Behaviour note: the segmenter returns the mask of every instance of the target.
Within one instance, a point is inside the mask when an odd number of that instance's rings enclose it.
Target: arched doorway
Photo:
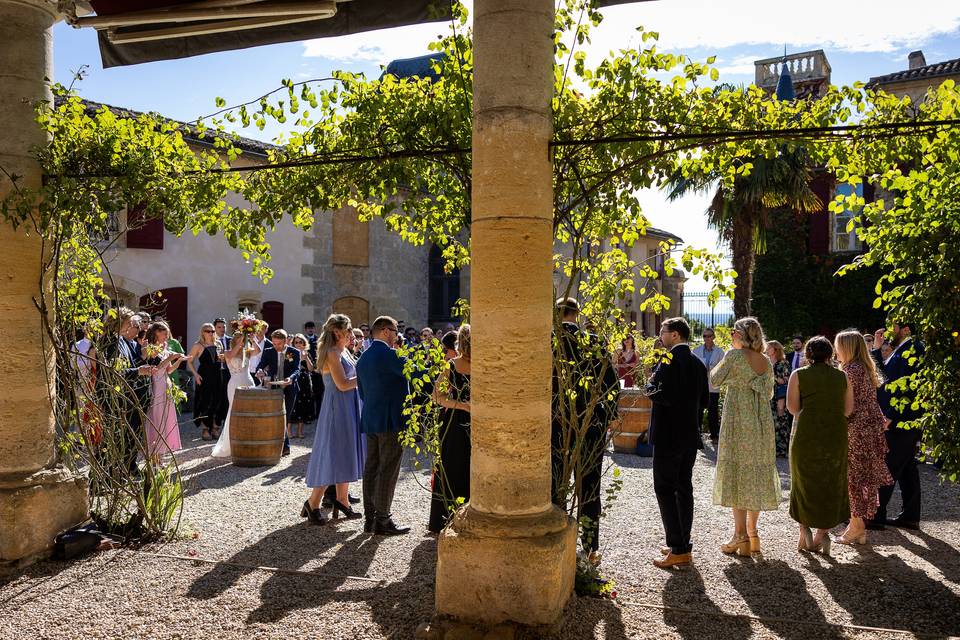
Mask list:
[[[268,323],[270,332],[284,327],[284,303],[277,301],[266,301],[262,303],[260,311],[261,318]]]

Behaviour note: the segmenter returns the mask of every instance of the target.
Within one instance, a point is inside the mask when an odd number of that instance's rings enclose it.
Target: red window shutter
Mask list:
[[[152,316],[160,313],[170,327],[172,336],[181,340],[188,340],[193,334],[188,332],[188,287],[172,287],[159,290],[140,299],[140,309]]]
[[[811,183],[811,188],[820,200],[822,206],[819,210],[810,214],[809,221],[808,252],[812,254],[825,254],[829,252],[830,244],[830,232],[831,214],[828,207],[833,195],[833,180],[831,176],[819,175]]]
[[[277,329],[283,328],[284,324],[284,306],[282,302],[276,301],[266,301],[261,306],[261,318],[269,324],[269,331],[271,332]]]
[[[128,209],[127,224],[128,229],[126,234],[127,248],[162,250],[164,245],[164,230],[162,218],[146,219],[145,205],[141,204]]]

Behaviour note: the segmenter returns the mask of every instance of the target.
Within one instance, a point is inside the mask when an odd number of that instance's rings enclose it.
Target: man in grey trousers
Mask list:
[[[363,505],[365,517],[364,531],[380,535],[398,535],[408,533],[410,528],[398,526],[392,520],[391,507],[398,478],[403,450],[397,436],[405,427],[402,411],[409,387],[403,372],[405,360],[399,356],[393,348],[399,331],[397,321],[387,316],[380,316],[371,327],[372,343],[363,353],[356,366],[359,392],[363,403],[360,428],[367,439],[367,451],[363,479]]]

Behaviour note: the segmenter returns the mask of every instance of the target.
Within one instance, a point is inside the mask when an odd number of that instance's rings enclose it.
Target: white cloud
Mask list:
[[[304,43],[305,49],[303,55],[307,57],[319,57],[340,62],[364,62],[378,64],[386,64],[395,59],[415,57],[429,53],[427,45],[442,35],[446,35],[450,27],[448,22],[416,25],[334,38],[309,40]]]
[[[960,4],[953,0],[930,0],[914,5],[897,0],[874,0],[870,3],[829,0],[807,0],[803,2],[771,2],[763,0],[664,0],[656,2],[616,6],[605,10],[606,19],[595,33],[593,47],[602,53],[628,45],[635,46],[641,41],[634,29],[638,24],[660,33],[660,48],[673,50],[700,47],[719,49],[742,45],[768,44],[777,46],[826,48],[852,52],[888,52],[903,47],[914,47],[935,36],[953,32],[960,28]]]
[[[832,0],[807,0],[800,2],[757,0],[661,0],[610,7],[604,10],[606,19],[594,33],[590,53],[593,60],[609,51],[642,44],[635,28],[639,25],[660,33],[659,49],[682,50],[698,47],[716,50],[743,45],[769,45],[773,55],[785,45],[790,49],[821,48],[851,52],[891,52],[904,48],[917,48],[927,40],[960,29],[960,3],[955,0],[929,0],[913,5],[897,0],[874,0],[870,3]],[[304,55],[344,62],[386,63],[394,59],[427,54],[427,44],[449,28],[449,23],[433,23],[329,39],[310,40],[304,43]],[[725,73],[752,74],[752,61],[744,57],[723,65]],[[471,1],[466,3],[472,15]]]

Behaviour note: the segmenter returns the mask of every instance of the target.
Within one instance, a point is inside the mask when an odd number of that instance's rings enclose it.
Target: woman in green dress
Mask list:
[[[800,524],[799,551],[818,551],[828,555],[830,550],[829,530],[850,517],[847,483],[848,445],[847,418],[854,410],[853,392],[845,373],[829,364],[833,354],[833,346],[824,336],[815,336],[806,343],[805,354],[808,365],[793,372],[788,382],[787,408],[796,418],[789,455],[791,472],[790,516]],[[811,528],[817,528],[816,536],[812,536]]]
[[[735,530],[732,539],[720,547],[724,553],[758,557],[761,551],[757,525],[761,511],[777,509],[782,496],[776,461],[775,432],[770,404],[774,389],[774,377],[770,362],[764,355],[765,341],[761,326],[754,317],[737,320],[732,331],[732,347],[710,375],[713,386],[725,390],[713,498],[715,504],[733,508]]]

